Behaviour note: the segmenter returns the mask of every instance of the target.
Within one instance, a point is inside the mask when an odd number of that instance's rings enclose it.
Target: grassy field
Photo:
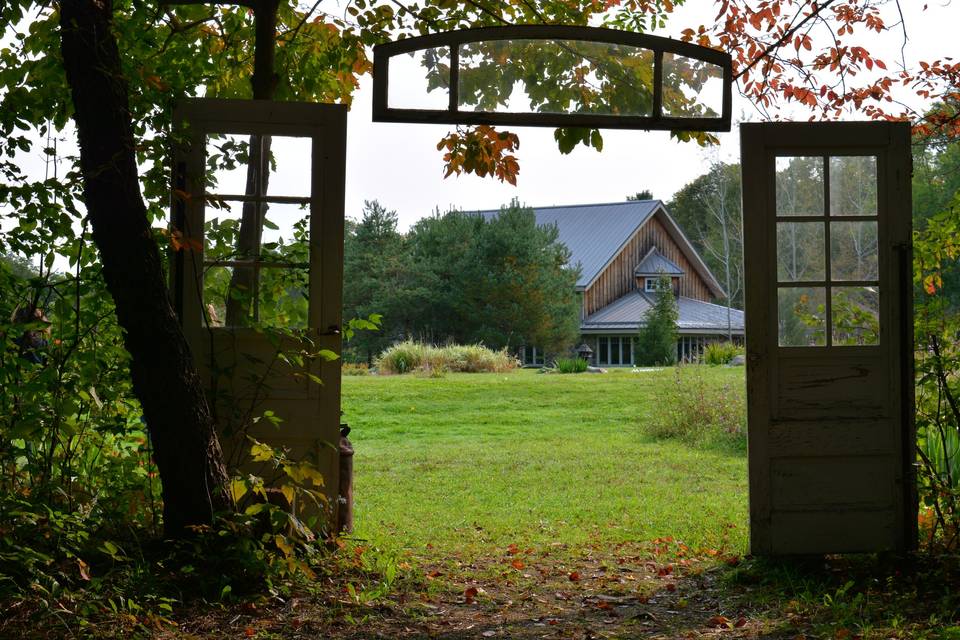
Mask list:
[[[696,447],[672,440],[655,440],[643,426],[664,408],[661,399],[668,385],[677,384],[673,369],[654,371],[615,370],[607,374],[544,375],[528,370],[505,374],[449,374],[445,377],[377,376],[344,378],[343,407],[356,450],[355,467],[356,535],[382,548],[408,549],[419,554],[482,554],[511,544],[543,546],[554,542],[572,543],[636,541],[671,535],[694,547],[724,547],[733,552],[745,551],[747,531],[746,455],[742,447],[722,446]],[[706,379],[742,384],[743,368],[701,368]]]

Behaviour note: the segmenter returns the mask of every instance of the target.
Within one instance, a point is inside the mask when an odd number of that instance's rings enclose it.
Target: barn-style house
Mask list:
[[[723,289],[683,232],[669,214],[662,200],[646,200],[615,203],[541,207],[533,209],[538,225],[557,225],[560,239],[571,251],[571,263],[581,266],[576,288],[581,295],[581,341],[592,349],[591,363],[600,366],[632,366],[634,362],[634,342],[647,312],[653,304],[658,280],[663,273],[671,278],[678,309],[678,360],[697,360],[707,342],[727,339],[729,334],[736,341],[742,341],[744,333],[744,312],[713,302],[725,298]],[[520,358],[526,366],[545,364],[545,354],[534,345],[520,349]],[[497,216],[497,211],[483,211],[484,216]]]

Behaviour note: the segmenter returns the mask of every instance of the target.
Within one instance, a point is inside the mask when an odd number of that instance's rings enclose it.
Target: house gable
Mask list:
[[[616,253],[608,261],[593,280],[583,288],[582,317],[586,317],[613,302],[636,288],[636,269],[656,248],[659,254],[684,272],[678,283],[678,295],[706,302],[723,295],[723,290],[700,258],[687,238],[668,214],[662,204],[657,200],[658,207],[628,238]]]

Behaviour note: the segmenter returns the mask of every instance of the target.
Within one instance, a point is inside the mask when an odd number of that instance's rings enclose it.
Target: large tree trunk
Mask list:
[[[122,76],[118,45],[111,30],[112,0],[60,0],[61,47],[67,79],[71,89],[80,147],[80,164],[83,177],[84,197],[95,243],[99,250],[105,281],[115,303],[117,315],[130,357],[133,388],[142,405],[163,487],[165,529],[168,536],[183,535],[189,525],[210,523],[214,512],[230,506],[226,485],[228,478],[210,412],[189,349],[168,298],[158,247],[152,236],[140,190],[126,80]]]

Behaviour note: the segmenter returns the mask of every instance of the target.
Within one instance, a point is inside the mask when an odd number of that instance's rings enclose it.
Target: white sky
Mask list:
[[[677,143],[665,132],[603,130],[604,148],[600,153],[580,145],[571,155],[561,155],[553,140],[553,129],[508,127],[520,136],[519,162],[521,167],[517,187],[471,175],[443,179],[442,154],[436,150],[436,144],[453,126],[371,123],[371,79],[364,78],[348,118],[348,138],[346,215],[359,218],[364,200],[376,199],[398,213],[403,228],[439,207],[443,212],[452,206],[467,209],[497,208],[514,197],[531,206],[620,201],[642,189],[651,189],[655,198],[668,200],[677,190],[705,171],[712,157],[735,162],[739,153],[737,129],[721,135],[720,150],[705,150],[692,143]],[[960,22],[960,7],[948,0],[902,0],[909,38],[905,52],[907,61],[947,57],[956,48],[956,27]],[[658,34],[677,38],[682,28],[712,23],[716,9],[714,3],[703,0],[687,0]],[[872,54],[886,61],[891,72],[900,58],[901,31],[895,30],[881,35],[874,35],[865,45]],[[750,119],[758,119],[748,102],[734,95],[734,118],[741,114]],[[802,111],[798,117],[806,119],[809,115]]]
[[[348,118],[346,214],[358,219],[364,200],[378,199],[386,208],[397,210],[403,229],[435,210],[497,208],[514,197],[531,206],[624,201],[627,195],[648,188],[657,199],[669,200],[676,191],[705,171],[711,160],[737,161],[739,151],[736,125],[730,133],[720,134],[720,149],[703,149],[695,144],[672,142],[667,132],[604,130],[604,150],[600,152],[579,145],[569,156],[560,154],[553,139],[553,129],[509,127],[520,136],[518,187],[469,174],[443,179],[442,154],[436,150],[436,144],[452,127],[445,125],[428,125],[373,123],[371,119],[371,80],[364,77]],[[960,23],[960,6],[949,0],[902,0],[909,38],[905,52],[908,63],[949,56],[956,44],[956,25]],[[713,22],[716,4],[704,0],[688,0],[657,34],[675,37],[686,27]],[[873,55],[884,59],[892,72],[900,58],[901,32],[896,29],[882,35],[875,35],[865,44]],[[18,158],[35,175],[44,175],[42,144],[32,153]],[[758,119],[751,106],[734,92],[734,118]],[[70,131],[62,133],[61,155],[77,152]],[[290,171],[291,182],[299,182],[301,171]],[[908,95],[914,107],[923,108],[917,96]],[[797,117],[804,119],[810,114],[800,110]]]

